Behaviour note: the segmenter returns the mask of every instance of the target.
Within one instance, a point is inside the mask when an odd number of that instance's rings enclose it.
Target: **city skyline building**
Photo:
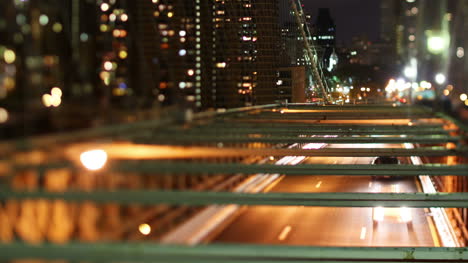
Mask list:
[[[329,8],[319,8],[318,15],[315,22],[313,30],[313,39],[317,46],[316,48],[318,52],[319,60],[322,64],[322,68],[327,68],[329,65],[330,58],[335,49],[336,41],[336,26],[334,21],[331,15]]]
[[[43,129],[64,130],[71,128],[94,126],[103,123],[135,119],[134,112],[154,112],[160,109],[180,108],[198,111],[207,109],[228,108],[270,103],[276,100],[275,86],[279,57],[277,50],[280,44],[279,9],[277,1],[258,0],[234,1],[188,1],[178,0],[156,1],[107,0],[87,1],[76,0],[66,1],[52,0],[46,3],[37,0],[23,1],[6,1],[1,11],[0,24],[0,54],[7,59],[1,61],[0,78],[6,84],[0,87],[0,106],[7,111],[9,117],[4,126],[18,127],[33,119],[41,124],[31,126],[25,133],[43,132]]]

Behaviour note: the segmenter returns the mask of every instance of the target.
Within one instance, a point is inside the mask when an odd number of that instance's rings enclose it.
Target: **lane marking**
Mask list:
[[[367,230],[366,227],[362,227],[360,237],[361,240],[364,240],[365,239]]]
[[[315,187],[317,188],[321,188],[320,187],[322,183],[322,181],[321,181],[317,183]]]
[[[285,240],[288,235],[290,232],[292,228],[292,227],[288,225],[288,226],[285,227],[280,234],[278,238],[281,241]]]
[[[263,190],[263,192],[266,192],[264,193],[268,192],[274,187],[283,179],[284,179],[285,175],[283,175],[280,177],[275,181]]]

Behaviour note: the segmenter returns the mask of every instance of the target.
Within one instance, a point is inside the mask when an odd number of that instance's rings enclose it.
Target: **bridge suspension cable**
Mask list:
[[[302,5],[300,0],[291,0],[290,2],[297,25],[298,23],[298,28],[303,40],[304,46],[306,53],[306,60],[309,60],[308,66],[310,66],[312,72],[315,85],[320,89],[325,102],[329,102],[326,83],[323,79],[323,73],[319,63],[318,62],[318,56],[314,46],[311,34],[306,24],[304,13],[302,9]]]

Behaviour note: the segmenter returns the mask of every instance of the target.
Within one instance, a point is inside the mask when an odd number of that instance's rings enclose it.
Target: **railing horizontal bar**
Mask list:
[[[318,106],[312,105],[305,103],[304,104],[300,103],[289,103],[285,105],[284,104],[284,108],[293,109],[319,110],[322,109],[343,110],[347,110],[351,111],[355,109],[365,110],[372,111],[378,110],[397,111],[405,111],[414,112],[412,111],[432,112],[432,110],[428,108],[424,107],[416,106],[401,106],[395,107],[392,105],[379,105],[375,104],[347,105],[332,105]]]
[[[265,135],[269,134],[282,135],[318,135],[316,134],[325,135],[447,135],[455,130],[450,131],[441,129],[411,129],[389,130],[371,129],[369,130],[359,129],[295,129],[291,128],[287,129],[269,128],[251,129],[227,127],[229,128],[220,128],[214,129],[208,126],[203,128],[170,130],[161,131],[161,133],[166,133],[170,132],[176,135],[188,135],[205,134],[203,135],[212,134],[261,134]]]
[[[334,116],[354,117],[358,118],[383,116],[387,118],[393,118],[391,117],[400,118],[430,118],[434,117],[434,114],[425,112],[391,112],[383,110],[372,111],[358,110],[351,111],[331,110],[318,110],[314,111],[312,110],[307,112],[287,112],[281,113],[281,111],[276,112],[270,111],[264,111],[258,114],[263,116],[274,117],[284,117],[282,118],[298,117],[302,118],[306,117],[327,116],[327,117]],[[255,115],[258,113],[253,113],[250,115]]]
[[[410,130],[433,129],[441,129],[442,125],[438,124],[437,125],[431,124],[418,124],[413,126],[403,125],[393,125],[377,124],[373,125],[365,124],[341,124],[319,123],[321,124],[313,123],[309,124],[295,123],[289,123],[285,124],[281,123],[267,123],[261,122],[257,123],[241,122],[215,122],[213,123],[195,127],[208,128],[233,129],[240,128],[271,128],[276,129],[280,128],[289,129],[313,129],[317,130],[330,129],[353,129],[366,131],[367,130],[403,130]]]
[[[262,164],[251,164],[229,163],[222,164],[212,163],[202,163],[150,161],[124,161],[115,163],[111,168],[117,172],[130,172],[153,173],[159,174],[164,173],[197,174],[238,174],[236,173],[251,174],[261,173],[270,174],[301,175],[377,175],[404,176],[433,175],[451,175],[468,176],[468,165],[455,165],[451,166],[445,165],[433,165],[429,164],[421,165],[332,165],[310,164],[286,165]]]
[[[218,158],[223,157],[260,156],[275,156],[279,157],[286,156],[305,156],[309,157],[318,156],[350,157],[400,156],[468,156],[468,148],[448,149],[441,147],[432,147],[408,149],[402,148],[323,148],[317,149],[287,148],[272,149],[270,148],[245,148],[225,147],[221,148],[215,147],[178,146],[162,145],[126,144],[82,144],[80,149],[75,150],[79,153],[92,148],[98,148],[106,151],[110,159],[145,160],[172,159]],[[323,146],[317,144],[317,148]]]
[[[227,192],[203,192],[181,191],[135,190],[100,191],[86,192],[65,192],[61,193],[37,191],[25,192],[14,191],[7,189],[2,189],[0,200],[19,199],[56,199],[81,202],[90,201],[108,203],[154,205],[159,204],[200,206],[209,205],[220,205],[233,204],[254,206],[259,205],[286,206],[340,207],[374,207],[378,206],[385,207],[413,207],[417,208],[438,207],[468,207],[468,193],[438,193],[434,194],[418,193],[264,193],[258,194]]]
[[[266,116],[258,115],[260,116],[250,115],[240,120],[258,120],[259,118],[263,120],[273,120],[271,121],[278,120],[377,120],[400,119],[425,119],[430,118],[433,116],[423,115],[386,115],[388,116],[382,115],[366,115],[358,116],[350,114],[348,115],[323,115],[316,114],[318,115],[308,116]]]
[[[391,143],[407,143],[430,144],[439,144],[451,142],[458,142],[461,138],[457,136],[428,136],[394,137],[305,137],[283,136],[264,136],[266,137],[254,136],[250,137],[246,136],[235,136],[229,135],[219,136],[210,136],[203,135],[197,136],[193,135],[181,136],[174,136],[171,134],[162,135],[160,134],[156,134],[151,138],[155,141],[174,142],[215,142],[238,143],[248,143],[253,142],[278,144],[279,143],[341,143],[345,144],[364,143],[376,143],[380,144]]]
[[[198,113],[193,116],[193,120],[198,120],[209,119],[217,117],[225,117],[234,114],[248,113],[249,112],[263,110],[272,109],[276,108],[280,106],[279,104],[269,104],[265,105],[260,105],[247,107],[239,108],[228,109],[223,111],[210,111]]]
[[[154,174],[155,175],[191,175],[210,174],[214,175],[221,174],[281,174],[295,176],[317,175],[330,176],[338,175],[347,176],[376,176],[385,175],[398,177],[399,176],[416,176],[423,175],[442,176],[446,175],[459,176],[468,176],[468,165],[443,165],[435,164],[413,165],[345,165],[298,164],[294,165],[254,164],[232,163],[213,163],[197,162],[142,160],[137,161],[131,160],[127,160],[121,161],[115,160],[105,169],[115,172],[139,173],[142,175]],[[69,162],[61,163],[50,163],[42,165],[16,165],[12,167],[12,171],[31,170],[33,169],[42,170],[67,168],[74,169],[82,169]]]
[[[293,120],[289,120],[285,118],[281,118],[275,119],[263,118],[258,116],[255,118],[243,118],[233,119],[230,121],[237,123],[245,123],[256,124],[260,123],[277,124],[299,124],[303,125],[314,124],[337,124],[360,125],[365,125],[363,124],[372,125],[406,125],[413,120],[412,118],[394,119],[342,119],[333,120],[331,119],[313,119]],[[429,118],[431,119],[421,119],[417,121],[417,126],[425,125],[431,123],[431,124],[438,123],[441,125],[447,124],[441,119]]]
[[[0,244],[0,258],[6,260],[23,259],[63,260],[102,262],[129,262],[184,263],[188,262],[197,263],[216,262],[241,263],[264,263],[268,262],[295,263],[318,262],[411,262],[415,263],[444,262],[468,262],[468,252],[466,248],[452,248],[400,247],[324,247],[245,245],[215,244],[191,246],[131,243],[101,243],[97,244],[75,243],[59,245],[55,244],[45,244],[31,245],[20,243],[13,243],[9,244]]]

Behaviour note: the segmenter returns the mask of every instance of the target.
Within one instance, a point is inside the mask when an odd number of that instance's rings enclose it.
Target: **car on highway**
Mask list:
[[[373,207],[373,227],[376,228],[380,223],[385,222],[398,223],[402,223],[406,224],[408,228],[412,228],[412,214],[410,208],[406,207]]]
[[[407,207],[384,207],[378,206],[373,208],[372,212],[373,224],[374,230],[379,224],[383,222],[394,223],[401,223],[406,224],[408,228],[412,228],[412,210]],[[399,184],[394,184],[390,185],[379,185],[375,189],[376,192],[381,193],[400,193],[401,189]]]
[[[390,164],[400,164],[400,160],[396,157],[386,156],[380,156],[375,158],[374,158],[372,162],[373,165]],[[378,176],[377,175],[372,177],[376,179],[382,179],[380,178],[387,179],[392,177],[388,175],[384,175]]]

